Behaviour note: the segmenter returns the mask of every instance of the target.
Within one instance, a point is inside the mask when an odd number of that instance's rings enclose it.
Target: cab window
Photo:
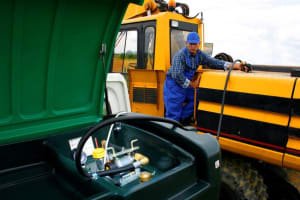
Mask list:
[[[185,43],[187,36],[189,32],[189,31],[173,29],[171,29],[171,60],[177,51],[178,52],[181,49],[185,47]]]
[[[117,36],[117,38],[115,44],[112,69],[113,72],[127,72],[128,69],[132,68],[136,68],[137,62],[137,51],[138,43],[137,45],[138,37],[137,30],[128,30],[126,31],[120,31]]]
[[[154,67],[154,49],[155,35],[155,31],[154,27],[146,27],[145,31],[144,44],[144,57],[143,55],[144,61],[144,69],[153,69]]]
[[[198,25],[196,24],[185,22],[174,20],[170,20],[170,64],[172,61],[172,59],[175,54],[181,49],[185,47],[185,43],[188,33],[193,32],[198,32]]]

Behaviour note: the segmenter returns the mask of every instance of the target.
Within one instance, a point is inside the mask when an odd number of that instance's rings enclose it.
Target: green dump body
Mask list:
[[[137,179],[122,187],[114,182],[119,176],[90,179],[79,174],[74,161],[76,149],[72,149],[70,141],[81,137],[92,127],[103,119],[103,108],[105,81],[110,63],[116,36],[122,19],[129,2],[141,4],[140,0],[68,0],[46,0],[42,1],[2,0],[0,4],[0,156],[0,199],[50,199],[180,199],[218,199],[220,184],[220,146],[210,134],[200,135],[193,130],[187,130],[163,123],[145,121],[121,123],[117,133],[113,133],[110,141],[118,147],[130,148],[130,142],[137,139],[140,153],[150,158],[150,163],[141,169],[152,173],[152,180],[142,183]],[[110,127],[105,127],[90,138],[94,147],[96,138],[100,141],[106,138]],[[89,155],[86,161],[93,164],[94,160]]]

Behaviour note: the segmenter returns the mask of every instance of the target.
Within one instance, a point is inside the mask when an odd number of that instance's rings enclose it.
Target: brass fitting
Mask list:
[[[102,140],[101,143],[101,147],[104,148],[105,148],[105,146],[106,140]]]
[[[136,158],[134,159],[138,161],[143,165],[147,165],[149,162],[149,158],[139,153],[135,153],[134,158]]]
[[[140,182],[144,182],[148,181],[152,178],[152,174],[146,171],[142,171],[144,172],[141,172],[139,176]]]

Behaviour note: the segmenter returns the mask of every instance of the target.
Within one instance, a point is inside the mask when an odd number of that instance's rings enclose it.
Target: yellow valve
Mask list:
[[[145,182],[150,180],[152,176],[152,174],[146,171],[142,172],[141,172],[139,176],[140,180],[140,182]]]
[[[93,151],[92,157],[95,159],[100,159],[104,158],[105,152],[104,148],[95,148]]]

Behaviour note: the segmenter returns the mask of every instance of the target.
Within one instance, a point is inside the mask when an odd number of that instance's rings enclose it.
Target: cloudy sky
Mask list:
[[[241,59],[253,64],[291,65],[300,66],[300,0],[178,0],[178,2],[187,3],[190,8],[190,16],[194,16],[197,13],[202,11],[204,16],[205,30],[205,41],[214,43],[214,48],[213,55],[221,52],[225,52],[229,54],[235,59]]]

